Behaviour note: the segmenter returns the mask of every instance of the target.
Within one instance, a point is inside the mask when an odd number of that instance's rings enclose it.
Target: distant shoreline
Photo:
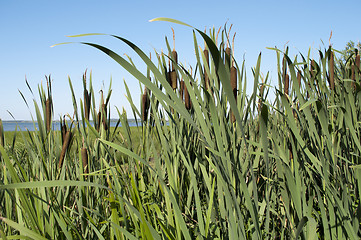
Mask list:
[[[15,131],[25,131],[29,130],[30,131],[35,131],[37,127],[38,129],[38,125],[37,121],[27,120],[2,120],[4,132]],[[53,130],[60,130],[60,121],[58,120],[54,120],[52,126]],[[117,125],[118,119],[110,119],[110,127],[113,127]],[[129,126],[137,126],[137,122],[133,119],[128,119]],[[71,122],[68,119],[66,123],[70,125]],[[138,125],[141,125],[141,121],[139,119],[138,121]],[[92,124],[93,122],[91,119],[90,123]],[[119,126],[121,126],[121,123],[119,123]]]

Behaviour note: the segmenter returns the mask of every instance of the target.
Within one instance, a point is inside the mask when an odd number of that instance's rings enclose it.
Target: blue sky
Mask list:
[[[262,51],[262,73],[270,72],[275,83],[276,56],[274,52],[265,48],[276,46],[282,50],[286,44],[290,47],[291,57],[299,52],[306,54],[310,47],[316,50],[323,48],[322,41],[328,46],[331,29],[333,33],[331,42],[336,49],[342,49],[350,39],[357,43],[361,37],[359,12],[361,5],[361,1],[233,1],[222,2],[218,1],[97,1],[90,0],[63,1],[46,1],[0,0],[0,84],[0,118],[4,120],[12,119],[8,111],[18,120],[31,119],[30,112],[33,112],[32,95],[25,84],[25,75],[38,100],[37,85],[45,81],[45,75],[51,74],[52,79],[55,119],[61,115],[73,112],[68,76],[72,81],[77,99],[82,98],[82,84],[81,77],[85,70],[92,71],[95,91],[102,89],[107,90],[111,76],[113,81],[113,92],[111,100],[112,118],[117,116],[115,106],[126,109],[130,118],[132,113],[125,97],[123,79],[127,82],[135,102],[139,104],[140,93],[138,82],[104,54],[90,47],[78,44],[63,45],[50,48],[53,44],[70,41],[87,41],[101,44],[110,48],[121,54],[127,54],[134,58],[137,65],[142,69],[142,64],[127,46],[107,36],[96,36],[68,39],[67,35],[87,33],[105,33],[118,35],[129,39],[146,52],[160,51],[166,49],[165,40],[166,35],[172,42],[171,26],[175,29],[176,43],[179,59],[183,63],[192,64],[194,57],[192,29],[186,27],[165,22],[149,22],[149,20],[158,17],[167,17],[180,20],[200,29],[223,26],[228,21],[228,25],[233,24],[232,32],[236,32],[235,47],[236,60],[241,61],[245,55],[247,69],[255,66],[258,54]],[[29,104],[30,110],[26,106],[18,90],[23,93]]]

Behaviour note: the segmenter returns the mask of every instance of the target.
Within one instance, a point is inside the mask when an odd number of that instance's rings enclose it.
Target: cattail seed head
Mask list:
[[[171,86],[173,90],[177,89],[177,74],[175,70],[173,70],[170,72]]]
[[[59,160],[58,167],[60,169],[62,168],[63,162],[63,161],[65,157],[66,152],[68,149],[72,134],[71,131],[67,131],[65,137],[62,147],[62,148]]]
[[[147,118],[150,105],[150,101],[148,93],[148,89],[146,88],[145,87],[144,92],[142,96],[142,120],[143,122],[147,121]]]
[[[209,87],[209,78],[207,73],[205,69],[205,66],[204,68],[204,72],[205,86],[206,91]],[[202,52],[204,52],[204,54],[206,61],[207,66],[209,67],[209,53],[207,49],[206,49]]]
[[[330,82],[330,86],[331,90],[334,90],[334,55],[332,51],[331,51],[330,55],[329,66]]]
[[[175,70],[175,64],[179,63],[178,62],[178,58],[177,53],[174,49],[172,52],[172,56],[174,60],[174,63],[172,63],[172,70]]]
[[[184,99],[184,80],[181,80],[180,85],[180,97],[183,102]]]
[[[81,153],[83,168],[83,173],[87,174],[89,172],[88,167],[88,156],[87,149],[83,147],[82,149],[81,147]]]
[[[84,108],[86,121],[87,120],[89,121],[90,108],[91,102],[91,94],[87,92],[89,91],[86,89],[84,89]]]
[[[172,62],[172,70],[170,72],[170,83],[174,91],[177,87],[177,74],[175,68],[175,66],[178,62],[178,58],[177,53],[174,49],[172,52],[172,55],[174,62]]]
[[[190,110],[191,106],[191,102],[189,93],[187,89],[186,85],[184,85],[184,92],[185,106],[187,110]]]
[[[98,112],[97,117],[97,124],[96,128],[99,133],[100,128],[101,116],[101,112]]]
[[[60,119],[61,128],[61,132],[62,142],[64,144],[66,134],[67,130],[65,119],[65,115],[63,118],[63,120]]]
[[[287,74],[285,75],[284,90],[284,94],[289,95],[289,75]]]
[[[226,63],[225,61],[226,66],[230,66],[231,62],[231,50],[228,46],[225,51],[226,55]]]
[[[49,97],[46,101],[46,105],[45,103],[46,107],[46,131],[49,132],[51,128],[51,103],[52,105],[51,100]]]

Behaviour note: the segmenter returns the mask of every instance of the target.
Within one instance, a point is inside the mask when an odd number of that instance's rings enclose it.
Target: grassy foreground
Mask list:
[[[52,119],[52,92],[50,78],[45,89],[39,85],[40,104],[34,101],[38,131],[18,133],[24,145],[21,151],[5,141],[0,147],[1,156],[0,167],[0,236],[4,239],[22,238],[33,239],[302,239],[359,239],[361,215],[361,140],[360,116],[361,112],[360,57],[356,50],[344,61],[338,61],[336,49],[329,48],[320,50],[318,59],[311,59],[309,54],[290,59],[288,52],[275,49],[278,69],[278,86],[270,87],[268,76],[260,74],[261,54],[250,76],[246,76],[244,63],[238,63],[234,58],[227,29],[219,32],[211,28],[207,34],[194,28],[194,47],[197,64],[192,69],[178,62],[178,53],[167,43],[168,55],[159,52],[152,60],[134,44],[118,36],[111,36],[126,44],[144,61],[148,69],[146,73],[140,72],[130,59],[125,59],[109,49],[92,43],[82,43],[98,49],[108,55],[139,80],[144,91],[140,108],[135,106],[126,84],[127,96],[139,125],[138,135],[127,125],[127,113],[118,111],[121,131],[109,127],[109,104],[111,87],[105,97],[101,91],[100,103],[96,106],[91,76],[83,78],[84,92],[79,102],[69,82],[73,95],[74,113],[65,117],[73,122],[73,128],[64,124],[61,131],[54,131],[50,128]],[[253,92],[249,97],[245,91],[247,82],[253,82]],[[275,98],[271,101],[268,96],[269,91],[275,91]],[[199,46],[197,34],[206,45]],[[88,124],[89,118],[94,120],[94,128]]]

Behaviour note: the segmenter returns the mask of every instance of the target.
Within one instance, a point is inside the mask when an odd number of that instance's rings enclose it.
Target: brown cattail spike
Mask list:
[[[206,91],[209,87],[209,78],[205,68],[204,66],[204,70],[205,86]],[[205,60],[206,58],[206,63],[209,69],[209,52],[206,48],[203,52],[204,52]]]
[[[225,51],[226,56],[225,57],[226,60],[225,61],[226,66],[230,66],[231,62],[231,50],[228,46]]]
[[[51,128],[51,100],[49,97],[46,101],[46,105],[45,103],[46,107],[46,131],[49,132]]]
[[[89,91],[86,89],[84,89],[84,108],[86,121],[87,120],[89,121],[90,108],[91,102],[91,94],[87,92]]]
[[[89,121],[90,108],[91,104],[91,95],[86,88],[86,70],[85,73],[83,75],[83,81],[84,95],[83,93],[84,97],[84,109],[85,119]]]
[[[182,79],[180,83],[180,97],[183,102],[184,99],[184,80]]]
[[[150,100],[148,94],[148,89],[146,88],[145,87],[144,92],[142,96],[142,120],[143,122],[147,121],[147,118],[150,104]]]
[[[187,110],[190,110],[191,106],[191,102],[189,93],[187,89],[186,85],[184,85],[184,92],[185,106]]]
[[[62,143],[64,144],[66,134],[67,130],[65,119],[65,114],[62,121],[60,118],[61,130]]]
[[[285,77],[284,88],[284,93],[287,95],[289,95],[289,76],[287,73]]]
[[[67,131],[65,136],[64,143],[63,143],[61,152],[58,165],[58,168],[61,169],[63,164],[63,160],[64,160],[67,149],[68,149],[71,138],[72,133],[69,131]]]
[[[175,66],[178,62],[178,58],[177,53],[174,49],[172,52],[173,61],[175,62],[172,62],[172,70],[170,72],[170,77],[171,85],[174,91],[177,87],[177,74],[175,68]]]
[[[99,133],[100,128],[101,116],[101,112],[98,112],[97,117],[97,122],[96,129]]]
[[[83,164],[83,173],[86,174],[89,172],[88,167],[88,156],[87,149],[83,147],[82,149],[81,147],[82,166]]]
[[[330,57],[329,66],[330,82],[330,89],[333,90],[334,90],[334,55],[332,51],[331,50]]]

